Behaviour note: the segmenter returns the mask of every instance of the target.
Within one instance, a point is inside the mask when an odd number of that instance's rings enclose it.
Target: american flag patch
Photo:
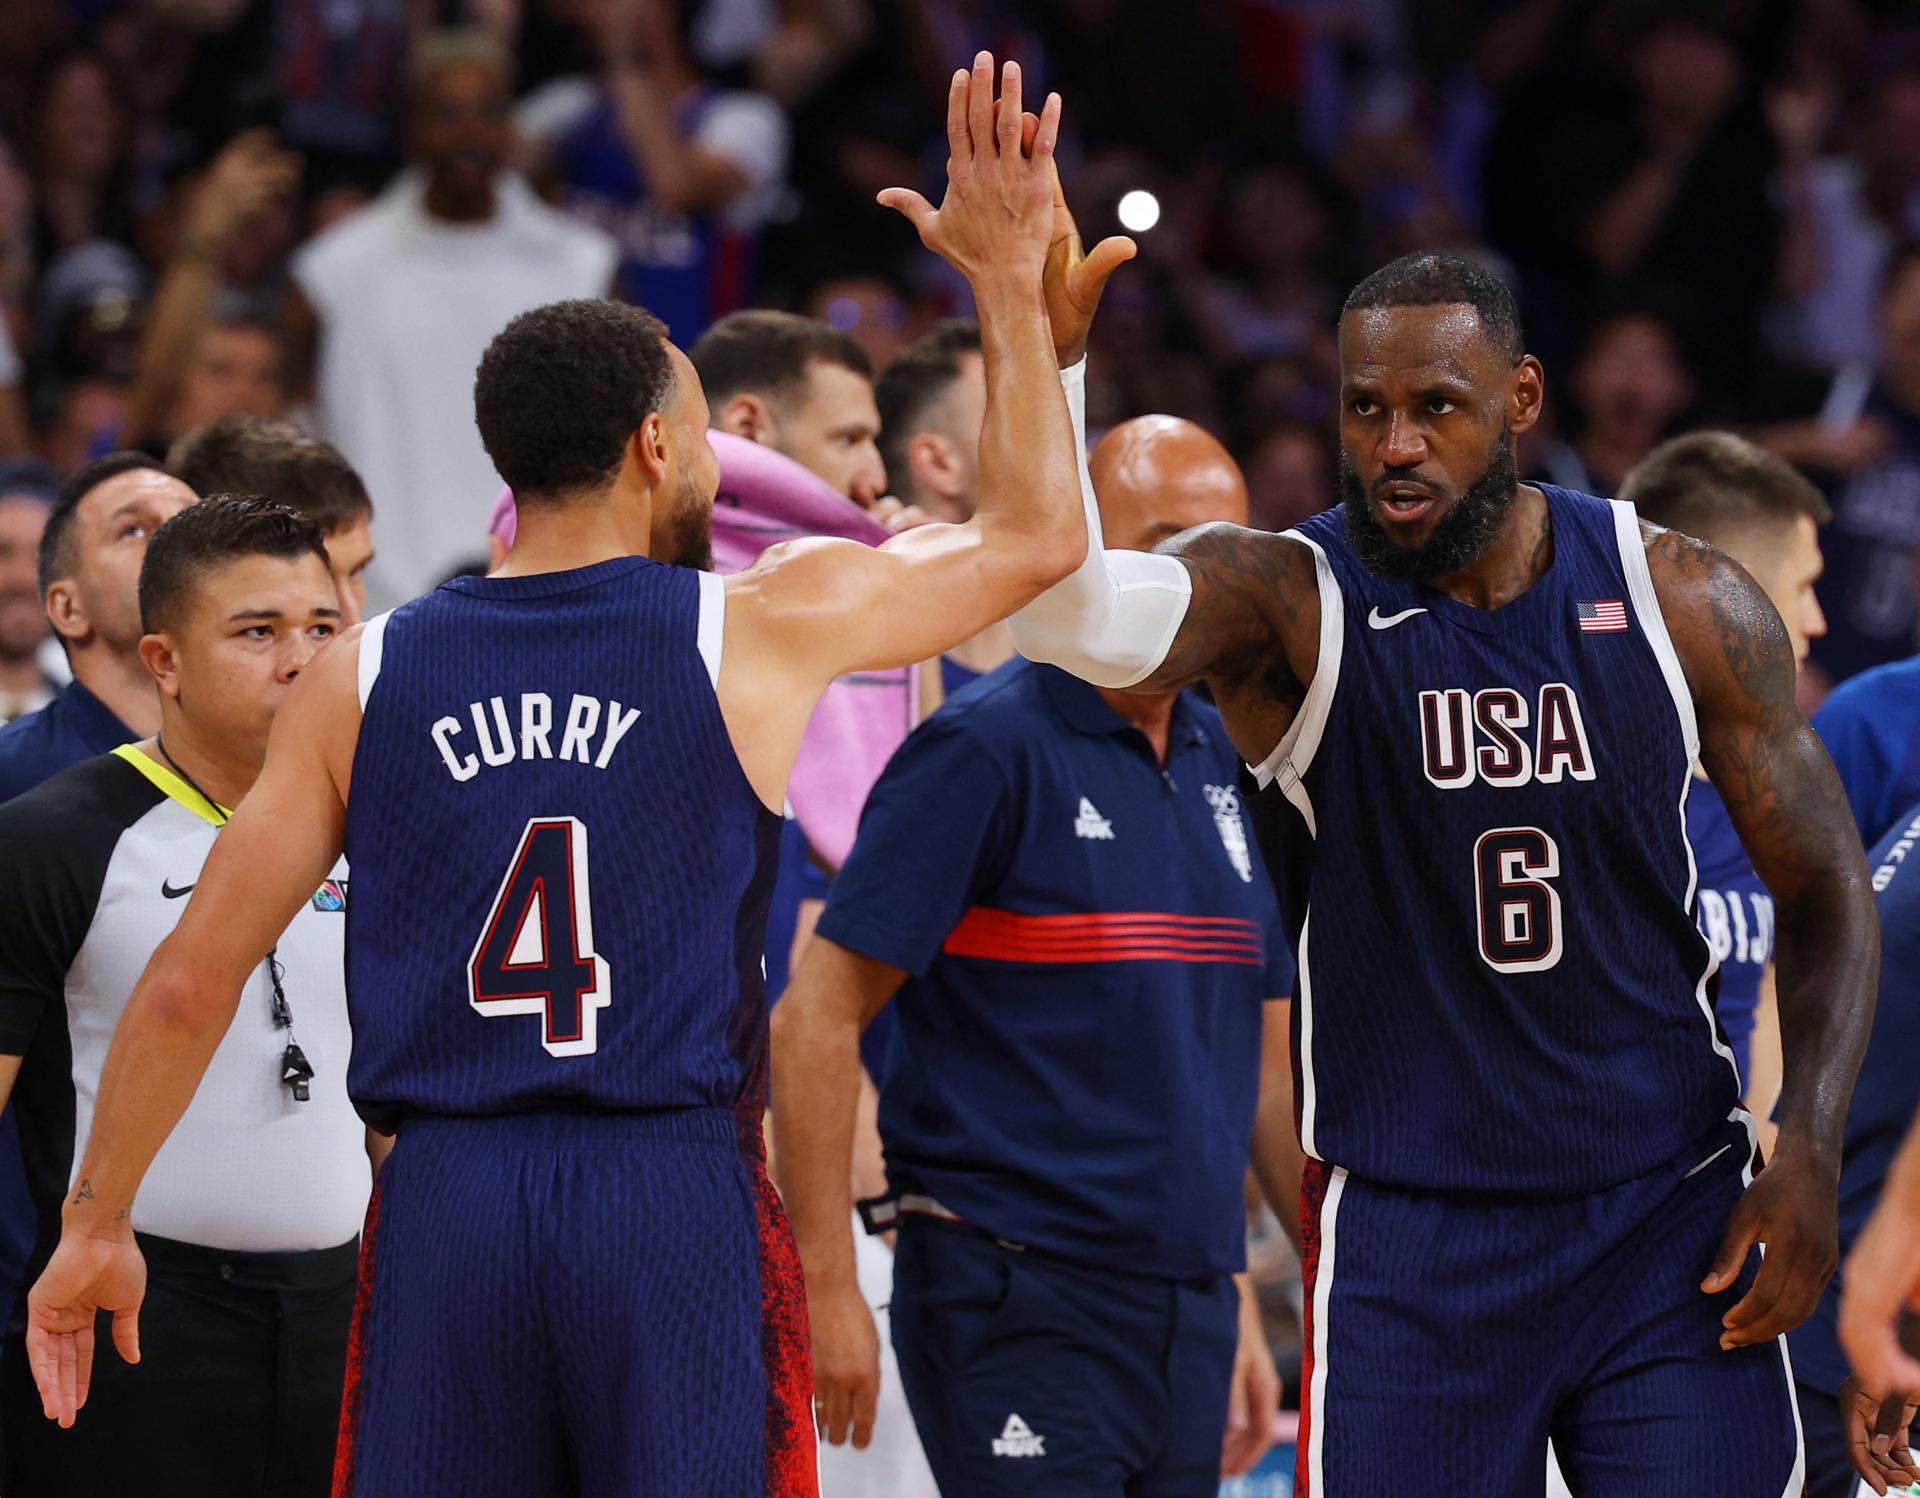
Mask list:
[[[1585,632],[1624,632],[1628,627],[1623,600],[1578,601],[1576,605],[1580,631]]]

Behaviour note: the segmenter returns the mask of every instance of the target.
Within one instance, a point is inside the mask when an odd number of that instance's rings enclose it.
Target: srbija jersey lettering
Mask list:
[[[365,1118],[386,1129],[411,1114],[490,1115],[528,1109],[637,1110],[734,1105],[765,1052],[762,940],[779,826],[744,778],[715,698],[724,605],[720,578],[633,557],[571,571],[518,578],[460,578],[368,625],[360,649],[361,724],[346,825],[354,875],[348,914],[348,993],[355,1045],[348,1090]]]
[[[1289,532],[1314,549],[1322,615],[1318,669],[1291,731],[1255,773],[1279,846],[1300,964],[1295,1020],[1300,1128],[1307,1153],[1375,1181],[1425,1188],[1563,1195],[1593,1192],[1647,1173],[1729,1116],[1738,1099],[1734,1068],[1709,1004],[1710,950],[1694,922],[1695,868],[1683,827],[1697,739],[1693,702],[1655,597],[1633,508],[1541,484],[1551,508],[1554,560],[1534,586],[1499,610],[1481,611],[1414,582],[1377,577],[1353,553],[1337,508]]]

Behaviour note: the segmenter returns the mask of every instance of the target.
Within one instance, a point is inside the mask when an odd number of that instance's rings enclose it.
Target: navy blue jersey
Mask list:
[[[1869,854],[1877,900],[1882,946],[1879,989],[1872,1030],[1852,1097],[1844,1133],[1839,1196],[1840,1244],[1844,1261],[1877,1203],[1889,1169],[1920,1102],[1920,806],[1911,806]],[[1834,1395],[1849,1371],[1837,1339],[1837,1316],[1844,1272],[1834,1274],[1812,1316],[1788,1336],[1796,1375],[1802,1382]]]
[[[1870,847],[1897,824],[1903,825],[1903,815],[1920,797],[1920,656],[1868,670],[1840,684],[1822,705],[1812,720],[1840,775],[1865,846]]]
[[[1174,704],[1164,767],[1145,735],[1122,719],[1091,686],[1053,667],[1016,659],[949,700],[899,748],[870,795],[853,850],[833,884],[817,933],[909,974],[892,1005],[898,1024],[881,1083],[879,1122],[892,1187],[925,1195],[998,1236],[1063,1256],[1173,1279],[1239,1270],[1244,1256],[1243,1182],[1257,1095],[1264,1001],[1289,992],[1293,975],[1265,868],[1248,836],[1237,780],[1239,765],[1214,709],[1189,693]]]
[[[1337,508],[1290,532],[1314,548],[1322,609],[1318,667],[1293,726],[1255,776],[1285,797],[1279,885],[1289,898],[1301,968],[1296,1016],[1301,1138],[1307,1153],[1376,1181],[1421,1187],[1557,1195],[1587,1194],[1647,1173],[1727,1118],[1737,1099],[1736,1069],[1716,1028],[1706,987],[1713,960],[1693,918],[1695,870],[1684,827],[1698,737],[1691,697],[1655,597],[1633,508],[1543,485],[1551,510],[1554,559],[1535,584],[1499,610],[1478,610],[1411,581],[1381,579],[1356,557]]]
[[[352,871],[348,932],[349,1003],[355,1042],[348,1088],[365,1118],[383,1128],[410,1114],[483,1115],[526,1109],[634,1110],[734,1105],[764,1051],[763,931],[781,820],[762,805],[739,765],[715,696],[725,599],[719,578],[632,557],[577,570],[518,578],[461,578],[369,625],[360,650],[362,718],[346,825]]]
[[[1774,905],[1734,827],[1722,797],[1710,781],[1696,777],[1687,804],[1687,836],[1696,861],[1698,885],[1696,899],[1698,923],[1713,949],[1717,964],[1714,1010],[1739,1070],[1743,1089],[1750,1079],[1751,1049],[1763,977],[1774,956]]]

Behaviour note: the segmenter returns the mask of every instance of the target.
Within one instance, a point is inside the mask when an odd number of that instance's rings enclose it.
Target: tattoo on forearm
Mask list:
[[[74,1203],[93,1200],[96,1196],[89,1178],[82,1178],[78,1184],[73,1199]]]
[[[1807,1128],[1835,1141],[1870,1022],[1878,965],[1877,929],[1865,862],[1845,794],[1831,761],[1795,702],[1795,658],[1785,628],[1764,593],[1742,569],[1715,549],[1673,532],[1649,532],[1649,550],[1660,561],[1668,596],[1679,605],[1666,611],[1699,707],[1701,759],[1731,813],[1750,855],[1776,901],[1778,987],[1785,1067],[1779,1113],[1783,1126]]]
[[[1181,683],[1205,676],[1229,694],[1254,696],[1282,706],[1297,707],[1305,692],[1270,621],[1284,628],[1300,624],[1303,593],[1311,597],[1316,587],[1312,557],[1305,547],[1270,533],[1219,524],[1181,538],[1167,549],[1184,560],[1192,577],[1194,591],[1187,618],[1154,679]]]

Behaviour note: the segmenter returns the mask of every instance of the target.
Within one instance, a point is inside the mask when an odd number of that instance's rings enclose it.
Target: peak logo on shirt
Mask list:
[[[311,907],[318,911],[330,913],[345,912],[347,898],[348,880],[329,880],[324,882],[311,898]]]
[[[1044,1437],[1034,1432],[1018,1413],[1010,1413],[999,1436],[992,1440],[992,1452],[995,1457],[1045,1457]]]
[[[1074,824],[1075,835],[1080,838],[1094,840],[1114,840],[1115,835],[1110,820],[1102,816],[1087,797],[1082,796],[1079,800],[1079,808]]]

